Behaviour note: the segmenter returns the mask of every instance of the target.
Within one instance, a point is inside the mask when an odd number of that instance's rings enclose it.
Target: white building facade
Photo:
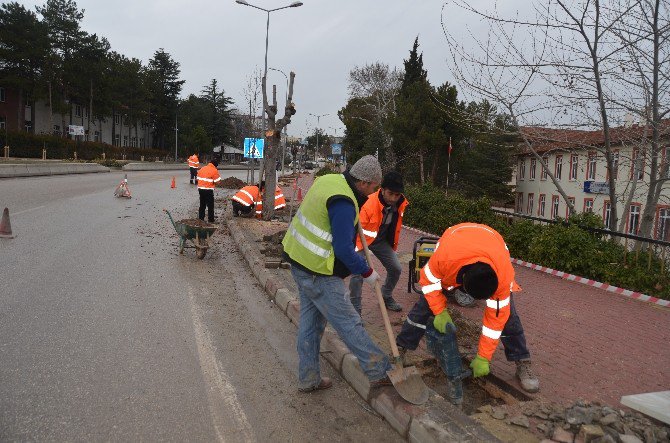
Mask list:
[[[611,206],[608,181],[609,176],[602,144],[602,133],[595,131],[568,131],[528,128],[535,136],[533,144],[534,148],[542,158],[578,212],[592,212],[602,217],[606,227],[609,221]],[[638,127],[619,130],[612,145],[615,162],[613,173],[616,181],[617,209],[619,224],[625,233],[637,234],[649,187],[651,155],[649,146],[629,138],[625,139],[620,135],[640,132]],[[567,203],[558,191],[556,186],[533,154],[526,150],[517,157],[515,212],[545,219],[568,218],[570,214]],[[661,240],[670,241],[670,180],[665,180],[658,203],[654,209],[655,215],[652,237]],[[656,153],[659,172],[665,171],[662,178],[669,179],[667,163],[670,159],[670,138],[666,133],[662,150]]]

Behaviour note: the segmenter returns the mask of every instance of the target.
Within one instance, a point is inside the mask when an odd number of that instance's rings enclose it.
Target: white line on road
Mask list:
[[[252,442],[256,440],[243,409],[238,400],[236,391],[229,378],[219,363],[214,352],[214,347],[209,333],[201,322],[199,313],[194,297],[194,290],[189,287],[189,295],[191,306],[192,319],[200,364],[205,381],[208,386],[214,386],[216,389],[207,389],[209,407],[215,429],[220,442],[226,442],[224,434],[230,435],[234,432],[232,440],[237,441]],[[226,429],[224,418],[229,415],[235,423],[235,427]],[[203,287],[200,292],[207,290]]]
[[[41,206],[40,206],[28,209],[21,211],[15,212],[11,215],[17,216],[21,214],[35,210],[40,209],[46,207],[43,205]]]

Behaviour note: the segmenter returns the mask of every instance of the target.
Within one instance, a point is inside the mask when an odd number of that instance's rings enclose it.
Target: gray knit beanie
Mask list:
[[[377,159],[371,155],[366,155],[360,159],[351,167],[350,172],[351,176],[359,180],[367,182],[381,183],[382,179],[382,172],[381,167]]]

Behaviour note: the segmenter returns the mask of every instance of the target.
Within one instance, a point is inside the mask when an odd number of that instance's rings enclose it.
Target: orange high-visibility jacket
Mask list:
[[[245,206],[249,206],[254,205],[260,200],[260,192],[258,186],[246,186],[241,189],[234,195],[230,198],[235,201],[236,201]]]
[[[274,209],[276,210],[284,208],[286,205],[286,201],[281,188],[277,186],[275,190],[275,194]],[[256,205],[256,216],[261,218],[262,212],[263,204],[261,196]]]
[[[194,154],[188,158],[188,164],[190,168],[199,168],[199,159],[197,155],[195,154]]]
[[[208,163],[207,165],[202,168],[198,170],[197,177],[198,185],[198,189],[214,189],[216,184],[222,180],[217,169],[212,163]]]
[[[456,280],[458,272],[463,266],[479,262],[488,263],[497,274],[498,287],[493,296],[486,300],[486,306],[483,317],[482,333],[479,340],[478,355],[490,361],[494,353],[504,326],[510,316],[510,293],[522,290],[515,281],[515,274],[508,249],[502,236],[492,228],[486,225],[473,223],[463,223],[451,227],[446,230],[436,245],[436,250],[421,271],[419,284],[432,312],[436,315],[446,309],[446,298],[442,292],[443,286],[449,290],[459,286]]]
[[[376,238],[382,222],[384,205],[380,200],[380,196],[381,190],[369,195],[367,200],[361,208],[359,218],[361,225],[367,244],[370,245]],[[396,251],[402,226],[402,222],[405,209],[409,203],[403,195],[400,200],[400,204],[398,208],[398,221],[395,230],[394,238],[392,246]],[[362,243],[359,236],[356,236],[356,252],[363,249]]]

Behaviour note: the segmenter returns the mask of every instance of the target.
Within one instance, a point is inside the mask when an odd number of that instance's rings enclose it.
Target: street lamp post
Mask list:
[[[319,129],[320,119],[321,117],[329,115],[328,113],[319,115],[318,115],[310,113],[308,114],[317,118],[316,137],[316,144],[314,160],[317,161],[317,154],[319,146]]]
[[[178,113],[176,109],[175,116],[175,163],[177,162],[178,154],[178,123]]]
[[[266,30],[265,55],[264,62],[264,76],[266,88],[267,88],[267,60],[269,36],[269,27],[270,13],[276,11],[288,8],[299,7],[304,4],[300,1],[296,1],[288,5],[272,9],[266,9],[249,3],[245,0],[236,0],[236,3],[246,6],[261,10],[267,13]],[[265,139],[266,125],[266,113],[264,108],[262,111],[262,118],[263,136]],[[263,162],[261,162],[261,171],[259,174],[259,181],[262,176]],[[264,90],[265,96],[267,96],[267,92]]]

